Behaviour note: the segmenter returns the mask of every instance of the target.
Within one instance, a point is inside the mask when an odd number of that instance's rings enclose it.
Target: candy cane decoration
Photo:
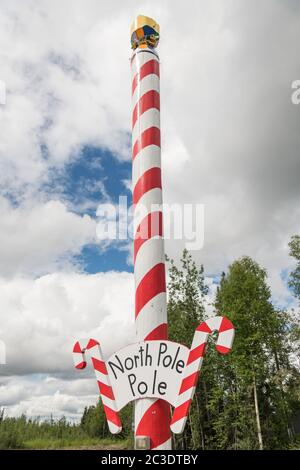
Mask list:
[[[180,433],[183,431],[187,418],[190,406],[195,390],[199,373],[202,366],[205,350],[209,335],[214,331],[218,331],[218,338],[216,344],[217,351],[222,354],[226,354],[230,352],[234,338],[234,327],[230,320],[225,317],[217,316],[209,319],[198,326],[195,332],[192,344],[185,369],[185,371],[171,423],[171,430],[175,433]]]
[[[162,195],[161,172],[160,121],[159,58],[155,50],[158,40],[158,26],[154,20],[140,15],[134,23],[132,29],[132,46],[134,50],[131,61],[132,79],[132,181],[134,212],[134,260],[136,341],[149,340],[162,340],[167,339],[166,289],[165,274],[165,258],[162,225]],[[145,399],[136,400],[135,409],[135,436],[141,435],[150,437],[150,449],[171,449],[170,416],[170,407],[167,402],[159,399]]]
[[[113,391],[110,382],[105,362],[104,362],[99,342],[93,339],[88,339],[86,340],[81,340],[76,342],[73,349],[73,358],[75,367],[81,370],[86,367],[85,355],[87,351],[90,353],[91,358],[96,377],[99,390],[107,420],[109,428],[111,433],[116,434],[122,430],[122,427],[117,408]]]

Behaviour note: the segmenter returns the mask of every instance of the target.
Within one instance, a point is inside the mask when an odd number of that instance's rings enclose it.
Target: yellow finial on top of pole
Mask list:
[[[153,48],[157,47],[159,40],[159,36],[160,28],[157,22],[153,19],[149,17],[142,15],[138,15],[131,25],[131,45],[132,49],[141,48],[145,48],[149,47]]]

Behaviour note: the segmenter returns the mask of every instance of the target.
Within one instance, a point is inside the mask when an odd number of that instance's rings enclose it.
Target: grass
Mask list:
[[[69,448],[76,449],[88,449],[92,448],[99,449],[128,449],[130,445],[129,440],[120,440],[118,441],[111,439],[87,438],[83,439],[71,439],[65,438],[59,439],[55,439],[35,438],[24,442],[22,447],[26,449],[40,449],[44,450],[49,449],[65,449]]]

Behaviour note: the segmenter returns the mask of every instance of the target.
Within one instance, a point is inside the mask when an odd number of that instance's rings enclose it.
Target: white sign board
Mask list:
[[[189,349],[183,345],[173,342],[172,341],[148,341],[132,344],[118,351],[110,356],[106,361],[107,370],[112,388],[114,392],[117,409],[121,410],[125,405],[131,401],[142,398],[160,398],[175,406],[183,377],[185,365],[189,354]]]
[[[171,429],[175,434],[183,431],[197,382],[199,372],[201,368],[209,335],[214,331],[218,332],[216,347],[217,351],[222,354],[227,354],[231,349],[234,337],[234,326],[227,317],[216,316],[212,317],[201,323],[196,329],[190,349],[183,345],[166,340],[146,341],[133,344],[122,349],[113,354],[104,362],[99,342],[93,338],[77,341],[74,346],[73,353],[75,368],[82,369],[86,368],[86,352],[90,354],[95,372],[100,394],[102,398],[104,409],[111,432],[116,433],[120,432],[122,428],[121,421],[118,413],[125,405],[134,400],[146,398],[156,398],[164,400],[174,406],[174,410],[170,425]]]

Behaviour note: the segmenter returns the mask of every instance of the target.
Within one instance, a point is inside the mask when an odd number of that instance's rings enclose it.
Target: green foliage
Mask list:
[[[22,439],[20,435],[18,434],[13,430],[3,431],[1,429],[0,434],[0,450],[9,449],[20,449],[24,447],[24,444]]]
[[[89,436],[95,438],[97,437],[102,439],[107,438],[111,436],[107,423],[103,407],[101,400],[99,400],[96,406],[91,406],[84,409],[83,415],[81,419],[80,425],[82,430]],[[128,438],[131,434],[132,429],[133,413],[133,406],[134,405],[130,404],[120,411],[120,416],[122,424],[122,429],[121,433],[115,436],[115,439],[123,439]]]
[[[232,373],[232,384],[235,388],[237,402],[245,406],[240,406],[237,414],[236,431],[237,435],[243,435],[243,423],[247,422],[247,433],[251,438],[250,442],[256,449],[258,442],[258,419],[260,423],[264,448],[280,448],[288,443],[292,436],[291,419],[295,410],[294,404],[295,394],[294,384],[299,380],[299,372],[290,364],[292,322],[290,316],[285,312],[276,310],[272,304],[270,288],[267,283],[267,272],[249,257],[245,257],[231,264],[228,274],[222,276],[216,299],[216,309],[219,314],[228,316],[236,327],[236,336],[233,350],[228,359]],[[258,409],[255,409],[254,395],[256,391],[258,400]]]
[[[290,252],[290,256],[292,256],[296,261],[296,266],[295,270],[291,272],[290,277],[289,285],[292,289],[296,297],[300,300],[300,236],[298,235],[293,235],[289,244]]]
[[[105,438],[109,436],[109,431],[105,415],[101,401],[99,400],[97,405],[95,406],[86,407],[84,410],[80,425],[83,431],[89,436],[93,438],[97,437],[100,438]]]
[[[204,310],[203,300],[208,291],[204,281],[204,271],[203,266],[197,267],[190,254],[184,249],[181,261],[181,268],[176,267],[173,260],[166,259],[170,262],[169,276],[170,280],[168,287],[169,296],[168,309],[169,339],[176,341],[182,344],[190,345],[196,326],[201,322],[204,317]]]
[[[15,449],[27,447],[26,442],[29,441],[33,441],[38,439],[42,441],[58,441],[62,443],[74,439],[80,432],[80,437],[82,436],[81,431],[78,426],[67,422],[65,418],[55,421],[51,419],[48,421],[44,421],[37,419],[26,419],[25,414],[18,418],[14,418],[4,417],[4,410],[2,410],[2,418],[0,421],[0,444],[1,448],[6,449],[12,448]],[[62,447],[63,445],[58,446]]]

